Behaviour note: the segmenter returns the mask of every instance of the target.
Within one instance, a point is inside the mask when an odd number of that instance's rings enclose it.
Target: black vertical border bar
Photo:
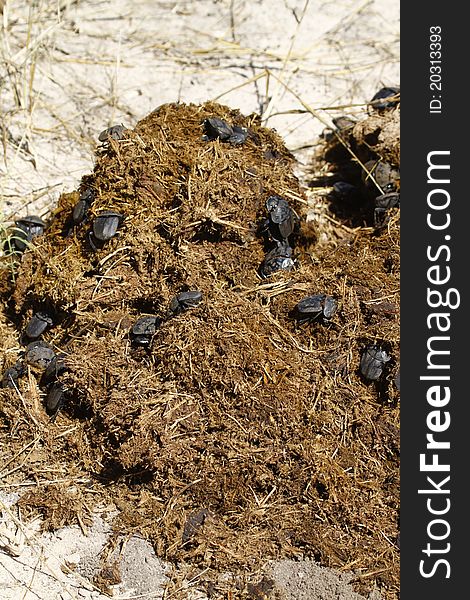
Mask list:
[[[469,504],[470,462],[470,315],[468,311],[470,268],[470,151],[470,120],[468,109],[468,59],[470,55],[470,32],[462,4],[430,0],[425,3],[401,2],[401,9],[401,230],[401,429],[402,443],[401,466],[401,600],[470,598],[467,579],[469,573],[467,542],[470,532]],[[429,183],[427,174],[429,152],[449,150],[450,155],[432,159],[437,163],[450,165],[450,184]],[[450,341],[433,341],[434,349],[450,350],[450,355],[441,355],[434,362],[450,365],[449,371],[428,369],[429,338],[449,335]],[[434,439],[450,443],[450,449],[427,450],[429,423],[445,423],[447,411],[451,426],[439,433],[434,433]],[[428,301],[428,288],[441,291],[443,297],[452,288],[450,304],[461,298],[458,308],[445,307],[431,308]],[[429,192],[434,189],[444,189],[450,194],[450,204],[445,210],[435,210],[429,207]],[[442,397],[446,385],[450,391],[450,402],[436,409],[427,401],[430,386],[438,386]],[[436,452],[439,465],[449,464],[450,471],[424,472],[420,467],[420,456],[424,452],[428,464]],[[440,325],[451,323],[448,332],[438,332],[436,320],[427,321],[430,313],[444,313]],[[439,31],[431,27],[440,28],[441,55],[431,55],[438,47],[431,47],[431,35]],[[428,268],[437,265],[438,269],[430,273],[440,279],[450,273],[448,283],[430,284]],[[434,231],[427,222],[429,213],[436,224],[450,218],[449,228]],[[450,376],[449,382],[424,380],[420,376],[445,374]],[[431,203],[445,202],[446,192],[436,192],[431,195]],[[445,171],[434,170],[435,178],[446,179]],[[433,262],[427,257],[428,252],[435,258]]]

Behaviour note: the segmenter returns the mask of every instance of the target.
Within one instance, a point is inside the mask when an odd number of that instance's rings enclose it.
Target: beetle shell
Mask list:
[[[83,221],[89,209],[89,204],[83,200],[79,200],[75,205],[73,209],[72,216],[72,220],[75,225],[77,225]]]
[[[124,138],[124,133],[126,130],[125,126],[121,124],[115,125],[104,130],[99,134],[98,139],[101,142],[106,142],[110,138],[116,140],[120,140]]]
[[[375,181],[383,191],[391,192],[396,190],[399,186],[400,178],[400,174],[399,170],[388,163],[381,161],[372,160],[365,163],[365,166],[368,172],[363,171],[362,176],[366,187],[377,197],[380,193],[370,175],[369,177],[370,172]]]
[[[370,105],[374,108],[379,111],[389,109],[394,107],[399,103],[399,99],[400,87],[391,86],[381,88],[373,97],[370,102]]]
[[[61,354],[55,356],[50,362],[42,375],[41,380],[41,385],[47,386],[52,383],[57,379],[57,376],[67,370],[67,368],[63,360],[64,356],[65,355]]]
[[[63,385],[60,383],[54,383],[51,387],[48,393],[46,400],[46,413],[52,417],[55,417],[62,406],[65,398],[64,389]]]
[[[84,220],[88,211],[94,200],[95,196],[95,191],[89,187],[85,187],[81,192],[78,201],[74,207],[72,214],[72,220],[75,225],[79,224]]]
[[[266,203],[266,208],[269,214],[269,218],[270,222],[269,227],[271,233],[274,238],[281,241],[288,238],[293,231],[295,226],[295,216],[287,201],[284,198],[274,195],[269,197]]]
[[[32,237],[31,233],[28,228],[17,225],[12,231],[12,236],[10,240],[12,250],[20,252],[24,252],[28,244],[32,241]],[[7,242],[5,244],[5,250],[8,251]]]
[[[398,206],[400,203],[400,193],[396,192],[390,192],[376,197],[374,202],[377,208],[382,208],[386,209]]]
[[[386,222],[386,217],[388,209],[398,207],[400,203],[400,193],[396,192],[391,192],[378,196],[375,200],[374,219],[374,223],[375,227],[379,228],[383,226]]]
[[[267,254],[260,268],[260,275],[265,278],[276,272],[281,270],[290,271],[294,268],[295,264],[292,258],[292,248],[285,242],[279,244]]]
[[[371,345],[366,347],[362,355],[360,363],[360,370],[362,375],[368,380],[374,381],[379,379],[382,374],[385,364],[391,359],[387,352],[375,345]]]
[[[314,315],[319,314],[323,312],[323,302],[325,297],[324,293],[319,295],[316,295],[307,297],[303,299],[296,305],[296,309],[299,314],[304,315]]]
[[[138,319],[134,324],[131,330],[130,335],[132,340],[136,345],[140,345],[145,346],[149,345],[152,339],[156,332],[158,325],[158,318],[154,316],[145,316]]]
[[[324,300],[323,313],[324,317],[327,319],[331,318],[336,312],[337,308],[337,304],[336,300],[332,297],[327,295]]]
[[[222,141],[227,141],[234,133],[234,131],[230,125],[225,121],[216,117],[206,118],[203,123],[207,140],[214,140],[218,138]]]
[[[30,228],[38,228],[43,230],[45,228],[46,224],[41,218],[35,215],[29,215],[27,216],[22,218],[16,221],[18,223],[22,223],[29,227]]]
[[[33,341],[26,348],[25,359],[26,363],[34,367],[37,367],[41,369],[46,369],[49,364],[55,357],[55,353],[49,344],[42,341]]]
[[[9,368],[4,372],[1,384],[1,387],[6,388],[14,388],[17,384],[20,377],[24,375],[26,370],[23,361],[19,360],[13,366]]]
[[[188,309],[197,307],[202,300],[203,296],[202,291],[196,290],[194,291],[188,291],[179,293],[176,297],[174,297],[170,303],[170,312],[176,315]]]
[[[39,217],[35,215],[30,215],[15,221],[14,235],[12,242],[16,249],[21,252],[25,250],[28,243],[32,241],[32,239],[43,233],[46,226],[46,223]]]
[[[244,129],[240,127],[236,126],[233,127],[233,132],[229,137],[227,141],[232,144],[237,145],[243,144],[247,139],[248,137],[248,132]]]
[[[332,119],[333,123],[337,129],[341,131],[342,130],[348,129],[352,127],[356,124],[355,120],[347,116],[341,116],[336,118]]]
[[[48,327],[52,326],[53,322],[51,317],[45,313],[41,312],[36,312],[33,316],[29,322],[25,329],[25,335],[31,339],[35,339],[39,337]]]
[[[6,369],[3,375],[1,385],[2,388],[13,388],[17,387],[18,381],[20,375],[18,371],[15,367],[11,367]]]
[[[273,196],[270,196],[266,202],[266,208],[269,214],[270,218],[274,223],[278,224],[290,217],[291,210],[287,201],[283,198],[274,194]]]
[[[123,218],[122,215],[116,212],[107,210],[98,213],[93,222],[93,234],[96,239],[100,241],[107,241],[114,237]]]
[[[335,313],[337,309],[337,304],[334,298],[325,294],[319,294],[304,298],[296,305],[295,310],[297,314],[300,318],[309,318],[313,319],[322,316],[326,319],[331,318]]]

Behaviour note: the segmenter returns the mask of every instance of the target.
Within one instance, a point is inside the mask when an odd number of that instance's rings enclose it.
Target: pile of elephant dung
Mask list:
[[[354,568],[363,590],[378,585],[385,597],[396,598],[398,586],[398,444],[398,393],[392,381],[398,358],[399,330],[397,310],[383,310],[383,298],[398,307],[398,253],[390,241],[390,228],[374,234],[370,228],[343,231],[342,243],[316,244],[320,233],[306,218],[306,199],[293,172],[294,160],[275,131],[261,127],[259,119],[211,102],[202,105],[164,104],[117,139],[110,137],[98,148],[94,172],[84,177],[78,191],[62,195],[45,231],[24,254],[10,291],[3,299],[20,336],[37,311],[51,315],[53,323],[41,336],[60,356],[62,367],[56,375],[66,399],[52,421],[46,412],[43,373],[31,367],[15,389],[0,389],[1,436],[8,437],[22,475],[39,483],[22,498],[24,516],[28,507],[43,514],[45,527],[55,528],[76,518],[83,524],[93,505],[113,503],[120,511],[115,520],[115,534],[140,533],[152,542],[159,556],[200,569],[200,583],[214,586],[218,573],[229,570],[239,577],[241,598],[244,580],[269,558],[306,555],[332,567]],[[259,231],[269,195],[284,197],[299,217],[301,229],[290,236],[295,268],[276,272],[263,280],[258,273],[270,245]],[[327,293],[339,303],[332,318],[298,322],[293,309],[303,297]],[[360,354],[367,343],[380,343],[392,357],[379,381],[366,381],[359,372]],[[215,116],[249,133],[244,144],[204,138],[204,120]],[[120,214],[115,235],[97,245],[92,224],[102,210]],[[156,317],[148,345],[135,345],[131,333],[133,325],[143,316]],[[201,303],[177,314],[171,312],[172,300],[182,291],[202,291]],[[78,202],[90,192],[93,199],[84,220],[74,224]],[[34,448],[29,460],[23,460],[23,448]],[[4,367],[25,355],[23,347]]]

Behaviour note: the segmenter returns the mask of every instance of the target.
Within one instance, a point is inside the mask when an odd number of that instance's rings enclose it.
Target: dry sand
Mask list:
[[[196,102],[217,99],[246,113],[261,112],[266,126],[276,128],[300,162],[299,173],[308,161],[318,134],[340,113],[361,114],[372,94],[383,84],[399,84],[399,3],[374,0],[365,2],[284,0],[113,1],[66,1],[40,0],[34,3],[7,0],[3,13],[0,66],[0,99],[2,103],[2,133],[4,160],[0,166],[0,210],[6,221],[27,213],[47,214],[61,192],[75,189],[82,175],[90,171],[98,132],[115,122],[131,126],[160,104],[173,101]],[[20,531],[21,517],[14,506],[17,490],[5,489],[0,498],[0,595],[4,599],[105,598],[90,582],[98,567],[97,557],[107,538],[106,507],[85,534],[77,528],[67,528],[54,534],[39,534],[37,530]],[[158,560],[146,541],[132,537],[121,550],[121,583],[116,584],[114,598],[202,598],[197,579],[187,576],[185,588],[164,591],[169,567]],[[273,579],[280,598],[302,600],[306,598],[360,600],[349,583],[351,575],[320,568],[307,559],[266,564],[266,575]],[[253,598],[272,597],[272,592],[263,592],[261,576]],[[370,600],[381,597],[372,592]]]

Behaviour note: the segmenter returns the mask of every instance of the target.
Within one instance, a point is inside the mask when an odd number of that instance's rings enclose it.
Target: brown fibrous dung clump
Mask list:
[[[53,315],[54,325],[43,336],[63,358],[66,369],[57,376],[65,392],[65,402],[52,423],[45,412],[41,374],[33,371],[20,384],[21,402],[15,390],[2,390],[2,421],[18,448],[40,434],[42,441],[38,460],[57,465],[52,471],[90,477],[94,487],[88,503],[112,501],[120,510],[115,522],[117,533],[139,533],[152,541],[159,556],[217,570],[251,571],[271,557],[307,555],[335,568],[352,565],[365,585],[374,580],[391,599],[398,587],[398,395],[394,382],[399,354],[399,224],[396,213],[382,230],[344,225],[331,217],[326,242],[320,225],[307,221],[307,199],[293,171],[296,162],[277,133],[261,126],[259,119],[211,102],[201,105],[168,104],[157,109],[117,140],[111,139],[98,148],[93,172],[83,178],[79,190],[61,196],[45,232],[24,255],[8,300],[10,314],[20,332],[38,309]],[[274,194],[285,197],[300,219],[300,229],[291,236],[296,267],[262,280],[258,271],[268,249],[258,227],[266,216],[265,201]],[[332,320],[298,323],[292,310],[303,297],[320,293],[332,295],[339,306]],[[383,346],[392,358],[379,382],[366,382],[359,371],[361,351],[369,342]],[[249,131],[243,145],[203,139],[203,119],[215,116]],[[107,209],[123,216],[115,237],[96,247],[91,236],[93,218]],[[134,323],[144,315],[156,315],[158,326],[148,346],[135,346],[129,333]],[[172,297],[185,290],[200,290],[204,297],[200,305],[174,316],[168,311]],[[85,189],[93,189],[94,198],[85,220],[75,226],[70,218],[74,207]]]

